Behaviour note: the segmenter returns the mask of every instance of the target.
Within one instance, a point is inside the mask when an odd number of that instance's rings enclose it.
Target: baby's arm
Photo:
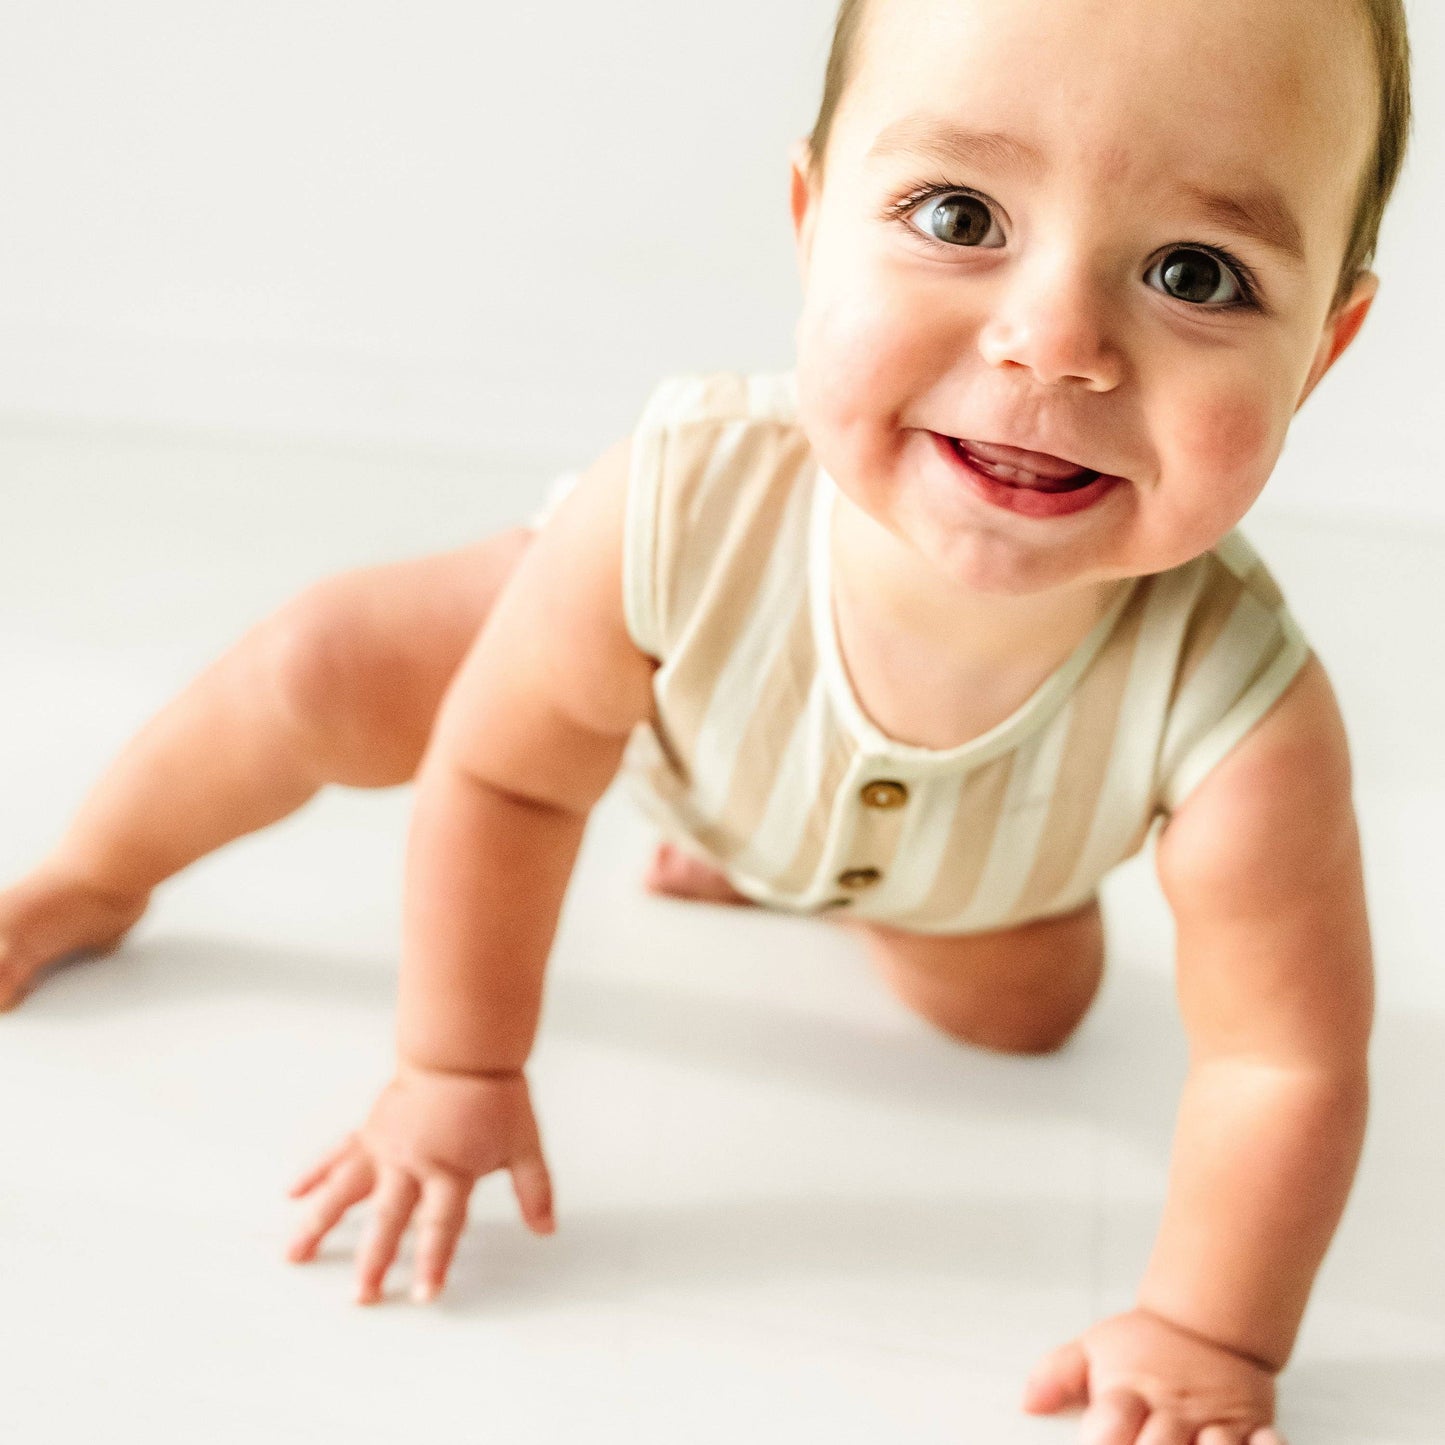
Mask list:
[[[427,1297],[439,1290],[464,1221],[467,1198],[478,1176],[508,1167],[527,1223],[543,1233],[551,1228],[550,1184],[522,1071],[536,1034],[546,964],[567,885],[591,809],[614,777],[631,730],[651,709],[652,662],[633,645],[623,619],[621,565],[630,445],[622,442],[583,476],[518,563],[443,701],[420,769],[407,853],[396,1073],[364,1126],[293,1186],[293,1195],[318,1190],[309,1224],[292,1243],[291,1258],[307,1259],[348,1208],[374,1191],[373,1224],[358,1252],[358,1299],[375,1300],[411,1214],[418,1207],[417,1289]]]
[[[1195,789],[1159,836],[1155,863],[1177,927],[1177,991],[1190,1045],[1190,1067],[1179,1111],[1170,1182],[1161,1228],[1132,1314],[1106,1322],[1057,1355],[1033,1380],[1034,1408],[1056,1408],[1088,1380],[1106,1445],[1134,1440],[1133,1428],[1159,1404],[1166,1414],[1184,1408],[1151,1400],[1150,1377],[1199,1411],[1234,1428],[1253,1430],[1272,1418],[1272,1378],[1290,1356],[1313,1281],[1342,1213],[1362,1149],[1368,1101],[1367,1053],[1373,1013],[1372,959],[1346,735],[1326,673],[1313,656],[1276,707]],[[1208,1408],[1210,1385],[1223,1395],[1260,1400],[1252,1420]]]
[[[1374,1006],[1372,957],[1346,734],[1327,676],[1313,655],[1278,706],[1182,807],[1160,835],[1155,864],[1177,924],[1177,993],[1190,1044],[1190,1069],[1181,1104],[1170,1188],[1159,1236],[1140,1291],[1139,1305],[1279,1370],[1289,1358],[1314,1278],[1345,1206],[1362,1147],[1368,1102],[1368,1048]]]
[[[406,867],[406,911],[398,1025],[398,1054],[408,1064],[452,1071],[518,1071],[531,1050],[540,1006],[542,974],[588,815],[615,775],[632,727],[650,713],[653,663],[630,641],[622,612],[622,545],[630,448],[624,442],[585,474],[523,556],[447,694],[421,764]]]

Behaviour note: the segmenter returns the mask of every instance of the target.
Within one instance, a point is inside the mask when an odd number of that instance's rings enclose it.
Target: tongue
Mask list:
[[[978,461],[1025,470],[1046,481],[1055,482],[1069,481],[1088,474],[1086,469],[1056,457],[1001,445],[965,441],[960,444]]]

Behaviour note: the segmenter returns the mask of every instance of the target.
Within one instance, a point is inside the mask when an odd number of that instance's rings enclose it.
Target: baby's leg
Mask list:
[[[755,902],[733,887],[725,873],[688,853],[673,843],[663,840],[657,846],[643,880],[644,887],[650,892],[679,899],[754,906]]]
[[[975,935],[934,935],[913,933],[855,918],[847,922],[864,933],[871,959],[897,996],[940,1029],[958,1040],[1001,1052],[1032,1054],[1053,1052],[1060,1048],[1083,1018],[1098,991],[1104,968],[1105,942],[1101,910],[1097,898],[1074,913]]]
[[[863,934],[869,956],[893,992],[914,1011],[957,1040],[1008,1054],[1052,1053],[1061,1047],[1085,1015],[1102,981],[1104,944],[1101,910],[1096,902],[1068,915],[983,934],[962,936],[916,934],[833,911],[820,915],[824,921]],[[734,889],[725,874],[670,843],[661,842],[643,883],[650,892],[683,899],[756,906],[752,899]]]
[[[927,1020],[960,1041],[1008,1053],[1049,1053],[1060,1047],[1088,1009],[1102,975],[1103,939],[1100,913],[1095,905],[1065,919],[967,937],[912,934],[833,910],[818,915],[823,921],[863,934],[870,958],[898,997]],[[733,887],[726,874],[668,841],[661,841],[643,881],[648,891],[665,896],[730,905],[758,906]]]
[[[60,843],[37,869],[0,895],[0,1009],[13,1008],[45,965],[77,951],[110,952],[143,913],[153,888],[204,854],[288,815],[329,782],[375,788],[404,783],[414,776],[445,689],[534,532],[520,526],[456,551],[344,573],[317,583],[255,626],[142,728],[92,789]]]

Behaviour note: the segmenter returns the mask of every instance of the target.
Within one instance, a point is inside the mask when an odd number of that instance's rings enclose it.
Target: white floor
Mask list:
[[[1170,921],[1144,856],[1106,885],[1111,970],[1094,1012],[1061,1056],[1014,1060],[971,1051],[935,1035],[882,991],[852,937],[807,919],[649,898],[636,882],[653,840],[620,792],[596,812],[564,910],[531,1078],[557,1187],[558,1234],[542,1240],[524,1231],[503,1177],[482,1182],[449,1292],[431,1308],[407,1304],[400,1268],[381,1308],[349,1304],[351,1221],[317,1263],[297,1269],[280,1256],[299,1209],[282,1192],[298,1169],[360,1118],[387,1075],[408,794],[329,791],[280,827],[236,843],[165,886],[129,943],[113,959],[67,966],[0,1027],[0,1427],[16,1442],[386,1442],[439,1435],[503,1442],[758,1445],[1074,1441],[1078,1417],[1025,1417],[1016,1403],[1034,1359],[1102,1314],[1128,1308],[1158,1214],[1185,1051],[1170,988]],[[9,879],[51,844],[86,787],[132,730],[252,620],[327,571],[458,545],[521,518],[542,494],[544,475],[490,482],[460,459],[10,423],[0,428],[0,872]],[[1334,678],[1352,732],[1380,975],[1373,1120],[1364,1165],[1280,1391],[1290,1445],[1394,1445],[1445,1441],[1445,1251],[1438,1199],[1445,1186],[1445,926],[1438,908],[1445,792],[1445,675],[1440,653],[1445,534],[1261,514],[1247,524]]]

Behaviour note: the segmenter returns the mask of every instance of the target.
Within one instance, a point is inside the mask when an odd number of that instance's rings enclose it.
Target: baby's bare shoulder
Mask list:
[[[633,726],[651,715],[653,660],[638,649],[627,628],[622,597],[622,570],[631,442],[622,441],[611,448],[580,476],[524,551],[450,687],[436,726],[434,745],[468,771],[510,791],[580,812],[587,812],[612,778]]]
[[[1237,1052],[1303,1067],[1354,1067],[1367,1043],[1371,1018],[1373,969],[1358,827],[1352,797],[1352,770],[1344,722],[1329,677],[1312,653],[1280,699],[1253,730],[1204,778],[1158,836],[1155,867],[1177,925],[1177,992],[1194,1047],[1202,1052]]]
[[[1203,779],[1160,833],[1156,862],[1166,892],[1228,887],[1240,897],[1264,897],[1273,888],[1289,889],[1302,881],[1294,867],[1318,856],[1322,841],[1353,829],[1352,766],[1344,722],[1332,684],[1318,656],[1311,652],[1286,690],[1255,727]]]
[[[635,442],[628,436],[607,449],[582,474],[532,542],[522,585],[532,600],[531,613],[539,634],[532,644],[543,648],[563,677],[557,679],[580,719],[604,733],[624,734],[651,709],[651,678],[658,663],[637,646],[627,624],[623,575],[628,497]]]

